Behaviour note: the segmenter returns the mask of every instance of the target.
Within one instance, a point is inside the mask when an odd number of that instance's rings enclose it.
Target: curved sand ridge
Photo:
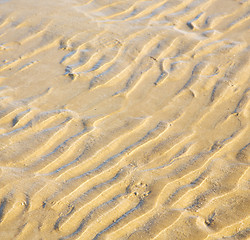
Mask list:
[[[0,2],[0,150],[0,239],[62,239],[135,239],[198,239],[248,239],[250,232],[249,164],[250,152],[249,135],[250,131],[249,116],[250,111],[249,47],[250,1],[245,0],[139,0],[113,1],[103,0],[69,0],[59,1],[12,0]]]

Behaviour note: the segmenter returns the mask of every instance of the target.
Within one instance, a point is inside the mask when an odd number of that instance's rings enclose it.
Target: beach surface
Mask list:
[[[179,240],[250,239],[250,27],[250,0],[59,0],[0,0],[0,240],[7,240],[141,240]]]

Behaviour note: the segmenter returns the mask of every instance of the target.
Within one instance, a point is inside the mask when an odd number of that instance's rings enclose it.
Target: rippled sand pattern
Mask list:
[[[250,88],[250,0],[63,0],[59,1],[43,0],[0,0],[0,213],[0,239],[30,240],[79,239],[136,240],[143,239],[178,240],[246,239],[250,238]]]

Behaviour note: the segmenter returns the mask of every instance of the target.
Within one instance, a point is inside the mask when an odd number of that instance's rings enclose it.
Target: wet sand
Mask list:
[[[31,240],[78,239],[137,240],[142,239],[177,240],[249,239],[250,235],[250,169],[250,76],[250,1],[244,0],[82,0],[43,1],[29,0],[0,1],[0,239]]]

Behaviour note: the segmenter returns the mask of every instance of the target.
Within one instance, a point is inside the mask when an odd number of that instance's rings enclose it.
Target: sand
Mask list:
[[[250,158],[250,0],[112,0],[0,0],[0,213],[0,239],[21,240],[80,239],[135,240],[144,239],[175,240],[250,239],[250,172],[249,168]]]

